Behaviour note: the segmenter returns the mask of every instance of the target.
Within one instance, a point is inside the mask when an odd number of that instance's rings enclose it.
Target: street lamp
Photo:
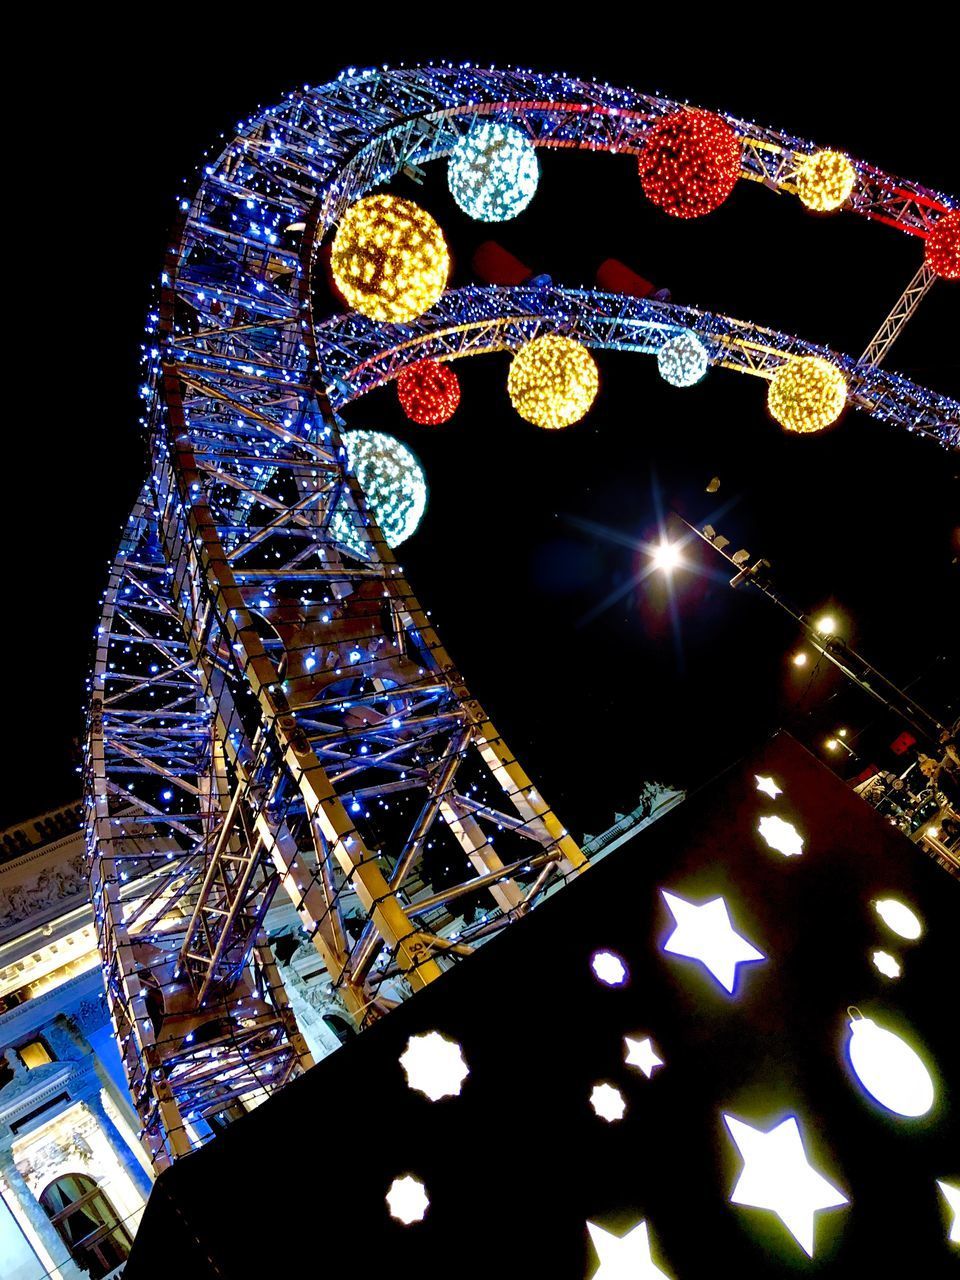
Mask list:
[[[679,544],[673,543],[666,539],[662,539],[660,543],[653,549],[651,556],[654,567],[668,574],[682,563]]]

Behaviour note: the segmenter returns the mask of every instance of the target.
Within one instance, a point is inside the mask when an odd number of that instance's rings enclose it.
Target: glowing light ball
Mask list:
[[[938,219],[928,234],[925,245],[925,263],[940,277],[952,280],[960,279],[960,209],[954,209]]]
[[[415,454],[400,441],[387,433],[364,430],[344,432],[343,441],[349,465],[365,494],[370,511],[390,547],[395,548],[415,533],[425,511],[427,490],[425,474]],[[341,501],[331,520],[331,531],[334,537],[359,555],[367,555],[367,548],[355,512]]]
[[[802,158],[798,165],[795,180],[798,197],[804,205],[812,210],[823,212],[839,209],[849,198],[856,180],[856,172],[849,158],[839,152],[824,150]]]
[[[431,360],[423,360],[403,370],[397,378],[397,392],[403,410],[411,421],[420,425],[441,425],[452,417],[460,402],[460,388],[456,373],[448,363]]]
[[[375,194],[360,200],[348,209],[339,226],[332,245],[331,268],[336,285],[352,308],[377,321],[407,322],[421,315],[441,297],[449,274],[449,254],[440,228],[428,213],[415,204],[388,194]]]
[[[559,429],[572,425],[584,417],[594,401],[599,385],[598,368],[587,349],[571,338],[549,333],[525,343],[512,359],[508,376],[508,392],[514,407],[520,416],[534,425],[547,429]]]
[[[658,371],[664,380],[675,387],[689,387],[700,381],[706,372],[709,362],[707,351],[696,335],[689,331],[685,331],[669,339],[659,350],[657,354]]]
[[[448,185],[454,199],[463,211],[476,220],[486,222],[506,221],[518,215],[533,199],[539,180],[539,164],[531,141],[517,128],[494,121],[486,121],[477,124],[455,144],[448,163]]]
[[[741,167],[741,144],[733,128],[722,118],[712,113],[695,109],[683,109],[660,118],[647,132],[638,160],[642,189],[649,200],[673,217],[690,218],[702,216],[718,208],[730,195],[740,175]]]
[[[846,403],[847,385],[843,372],[830,362],[819,357],[801,357],[788,360],[778,368],[768,386],[767,407],[774,419],[787,429],[799,433],[811,433],[826,428],[838,419]]]

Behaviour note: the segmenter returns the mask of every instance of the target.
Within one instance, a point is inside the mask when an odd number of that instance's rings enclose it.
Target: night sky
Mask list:
[[[939,447],[855,413],[815,439],[790,438],[766,417],[762,382],[718,370],[687,392],[663,384],[652,358],[600,352],[601,394],[586,421],[561,433],[542,432],[517,418],[506,399],[506,355],[457,362],[464,400],[454,421],[439,430],[406,425],[390,386],[349,407],[348,425],[396,430],[420,455],[431,492],[421,531],[399,553],[411,581],[474,692],[572,831],[596,830],[633,805],[645,777],[686,785],[711,775],[783,722],[811,745],[843,723],[866,764],[900,729],[830,674],[789,665],[796,632],[759,596],[729,590],[719,561],[694,548],[690,556],[714,575],[677,574],[673,612],[661,580],[648,579],[591,620],[590,613],[637,570],[641,555],[623,542],[657,539],[658,511],[714,522],[736,545],[771,560],[777,587],[802,608],[836,607],[848,639],[945,718],[958,650],[947,618],[957,593],[957,464]],[[76,798],[85,677],[108,563],[146,468],[137,422],[138,353],[150,284],[157,276],[181,179],[237,120],[301,82],[322,83],[345,65],[452,58],[562,70],[741,114],[945,191],[960,189],[955,140],[936,56],[925,62],[915,94],[888,91],[899,36],[890,32],[887,59],[854,57],[825,77],[803,78],[804,49],[762,60],[757,44],[703,31],[708,69],[653,29],[557,33],[552,41],[512,38],[508,22],[486,21],[479,39],[378,32],[360,48],[327,24],[298,18],[285,40],[268,26],[236,37],[199,29],[110,52],[89,32],[70,42],[19,140],[28,187],[21,225],[24,316],[22,360],[32,381],[27,416],[7,416],[5,534],[10,583],[4,637],[6,734],[2,821],[10,822]],[[684,302],[860,353],[921,261],[921,241],[851,215],[815,217],[793,200],[741,182],[723,209],[691,224],[672,221],[644,202],[632,158],[539,151],[543,171],[537,198],[516,221],[491,228],[469,222],[446,191],[444,165],[433,166],[422,189],[401,178],[391,189],[421,203],[441,222],[456,257],[455,284],[469,283],[471,249],[490,237],[563,286],[589,286],[602,259],[616,257]],[[960,330],[960,287],[938,283],[888,358],[888,366],[940,391],[960,395],[960,368],[946,334]],[[712,475],[721,477],[719,494],[703,492]]]

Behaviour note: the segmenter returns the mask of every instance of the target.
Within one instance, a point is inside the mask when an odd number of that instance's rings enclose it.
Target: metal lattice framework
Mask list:
[[[352,316],[314,324],[310,280],[314,249],[351,203],[375,185],[446,154],[479,113],[509,117],[540,146],[633,152],[651,123],[677,104],[564,77],[447,66],[349,74],[320,89],[306,89],[245,122],[184,201],[148,328],[144,395],[152,470],[114,563],[104,601],[90,703],[87,778],[92,893],[111,1009],[146,1148],[158,1169],[191,1149],[194,1122],[280,1086],[311,1063],[278,976],[263,925],[277,890],[287,893],[358,1025],[388,1008],[397,995],[429,983],[479,939],[516,919],[587,861],[470,693],[387,547],[346,464],[335,410],[418,357],[510,348],[544,327],[562,327],[594,346],[650,352],[679,328],[696,328],[715,363],[768,377],[782,360],[819,350],[790,337],[686,308],[561,289],[460,290],[413,325],[388,330]],[[830,356],[844,365],[856,406],[949,444],[957,438],[957,404],[849,357]],[[921,237],[951,204],[948,198],[859,164],[850,209]],[[733,120],[743,140],[743,177],[787,193],[808,143]],[[362,554],[338,542],[330,525],[335,510],[353,522]]]

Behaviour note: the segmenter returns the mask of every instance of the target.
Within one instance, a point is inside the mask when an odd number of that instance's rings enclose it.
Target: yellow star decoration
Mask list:
[[[775,799],[778,795],[782,794],[782,789],[771,776],[754,775],[756,780],[756,789],[768,795],[771,799]]]

